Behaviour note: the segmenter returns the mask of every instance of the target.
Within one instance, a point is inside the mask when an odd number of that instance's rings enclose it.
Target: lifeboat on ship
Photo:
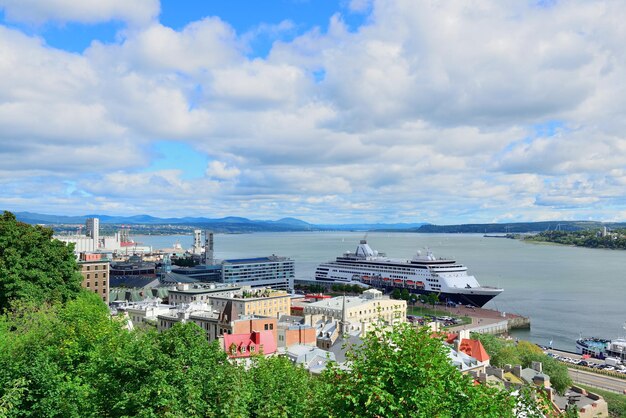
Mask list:
[[[415,281],[411,280],[406,280],[406,282],[405,283],[410,286],[411,286],[415,285]]]
[[[401,284],[402,282],[402,280],[400,279],[395,279],[392,281],[396,284]]]

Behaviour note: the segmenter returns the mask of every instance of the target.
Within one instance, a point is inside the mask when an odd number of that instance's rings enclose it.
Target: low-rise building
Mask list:
[[[251,331],[253,332],[242,334],[225,334],[223,338],[223,349],[231,359],[247,358],[254,354],[273,355],[277,350],[276,341],[271,331]]]
[[[283,315],[289,315],[291,311],[291,300],[290,295],[286,292],[281,290],[263,289],[249,289],[251,290],[242,289],[241,291],[228,293],[223,295],[210,295],[209,300],[216,310],[222,310],[230,301],[236,309],[239,315],[252,315],[273,317],[277,318]]]
[[[335,353],[307,345],[296,344],[288,348],[285,354],[294,364],[303,366],[306,369],[312,374],[320,374],[330,362],[336,362]]]
[[[370,331],[374,325],[391,325],[404,322],[406,318],[407,305],[405,300],[395,300],[383,295],[381,291],[373,289],[369,289],[360,296],[345,296],[322,300],[304,305],[304,315],[308,323],[312,325],[320,320],[325,323],[331,320],[342,320],[346,325],[345,332],[358,330],[364,333]]]
[[[80,286],[97,294],[108,304],[109,302],[109,267],[110,263],[108,259],[104,258],[102,254],[96,253],[80,253],[78,263],[83,280]]]
[[[145,323],[148,323],[156,325],[159,315],[165,315],[175,308],[173,305],[167,304],[163,304],[161,298],[148,298],[138,302],[130,302],[126,301],[122,303],[117,303],[115,307],[118,313],[125,314],[134,326]]]
[[[209,285],[192,284],[184,283],[177,284],[175,289],[170,289],[168,295],[168,302],[174,305],[179,306],[185,304],[189,304],[197,302],[204,303],[210,303],[212,298],[217,297],[229,298],[239,293],[245,288],[240,286],[222,285],[213,284]]]
[[[316,329],[307,324],[288,322],[278,322],[278,347],[290,347],[294,345],[299,345],[316,346]]]

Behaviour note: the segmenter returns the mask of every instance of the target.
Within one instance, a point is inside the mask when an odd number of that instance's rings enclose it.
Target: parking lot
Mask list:
[[[591,371],[597,370],[595,371],[603,370],[607,372],[611,372],[618,376],[621,375],[626,375],[626,365],[616,366],[608,365],[602,360],[593,358],[583,359],[581,355],[573,354],[555,350],[547,349],[545,351],[547,355],[565,363],[581,366],[587,368]]]

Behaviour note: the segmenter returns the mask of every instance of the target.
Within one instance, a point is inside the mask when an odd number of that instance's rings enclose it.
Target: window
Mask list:
[[[273,324],[269,324],[269,329],[272,330],[273,330]]]
[[[106,286],[106,281],[102,281],[102,286]]]
[[[269,330],[269,324],[265,324],[264,327],[265,330]]]
[[[98,273],[95,273],[94,276],[94,278],[98,278]]]
[[[90,282],[87,282],[86,285],[87,288],[90,288]]]

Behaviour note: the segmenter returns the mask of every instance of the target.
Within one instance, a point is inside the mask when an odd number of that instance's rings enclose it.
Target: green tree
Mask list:
[[[311,416],[318,407],[314,402],[317,392],[318,380],[313,378],[307,371],[298,366],[294,366],[288,358],[282,357],[255,357],[247,374],[247,386],[252,393],[249,404],[248,416],[267,417],[302,417]]]
[[[81,290],[82,277],[78,271],[72,247],[52,238],[52,230],[39,226],[33,226],[17,221],[14,215],[9,212],[5,212],[0,218],[0,311],[8,308],[11,303],[18,300],[30,301],[35,304],[42,304],[48,302],[63,302],[75,297]]]
[[[417,330],[404,323],[391,330],[368,334],[361,346],[348,352],[350,369],[331,367],[323,373],[322,380],[328,393],[325,413],[330,416],[349,416],[372,417],[392,416],[397,417],[428,417],[443,416],[466,417],[513,417],[516,400],[506,392],[495,388],[474,385],[472,379],[463,375],[451,364],[447,355],[447,349],[440,341],[430,337],[430,332],[425,328]]]

